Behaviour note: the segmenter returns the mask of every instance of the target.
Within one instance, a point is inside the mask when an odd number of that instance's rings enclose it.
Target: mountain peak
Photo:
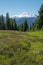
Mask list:
[[[22,15],[28,15],[28,13],[27,12],[23,12]]]
[[[15,17],[20,17],[18,18],[25,17],[34,17],[36,16],[29,13],[25,12],[22,13],[18,15],[15,15]]]

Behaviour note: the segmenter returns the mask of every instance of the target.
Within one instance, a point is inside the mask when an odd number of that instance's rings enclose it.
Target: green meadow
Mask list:
[[[9,31],[3,31],[5,30],[1,31],[0,32],[0,65],[43,65],[43,31],[37,31],[31,32],[33,31],[27,32],[23,32],[11,31],[7,30]]]

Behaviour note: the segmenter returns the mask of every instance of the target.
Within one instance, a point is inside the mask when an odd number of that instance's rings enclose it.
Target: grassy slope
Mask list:
[[[24,32],[10,31],[0,31],[0,65],[43,65],[43,32],[41,31],[32,32],[28,32],[22,33]]]

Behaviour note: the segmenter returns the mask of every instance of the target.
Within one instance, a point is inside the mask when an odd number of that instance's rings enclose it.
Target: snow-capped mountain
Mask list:
[[[36,16],[28,13],[27,12],[23,12],[23,13],[19,15],[15,15],[14,17],[18,25],[19,25],[25,21],[26,19],[29,26],[36,20]]]
[[[16,17],[21,18],[24,17],[35,17],[35,15],[30,14],[26,12],[24,12],[18,15],[13,16]]]

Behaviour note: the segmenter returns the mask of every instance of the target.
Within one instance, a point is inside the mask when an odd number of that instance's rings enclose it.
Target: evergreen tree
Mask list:
[[[43,26],[43,6],[42,4],[39,11],[39,15],[38,15],[36,20],[35,23],[32,24],[32,29],[35,30],[41,30]],[[34,25],[33,26],[33,24],[34,24]]]
[[[23,22],[20,27],[20,30],[23,31]]]
[[[20,31],[19,26],[20,28],[19,24],[17,27],[17,31]]]
[[[27,21],[26,19],[23,24],[23,31],[27,31],[28,30],[28,26]]]
[[[13,21],[13,30],[17,30],[17,26],[15,18]]]
[[[10,22],[11,25],[10,28],[12,31],[14,27],[13,26],[13,19],[11,17]]]
[[[8,12],[6,15],[6,29],[9,30],[10,30],[10,20]]]
[[[19,30],[19,31],[23,31],[23,23],[18,26]]]
[[[39,11],[39,19],[40,17],[39,22],[40,20],[39,25],[39,29],[41,29],[43,25],[43,5],[41,5],[41,7]]]
[[[0,31],[1,29],[1,15],[0,17]]]
[[[1,30],[5,30],[5,23],[3,15],[1,15],[0,20],[0,28]]]
[[[20,32],[21,31],[25,31],[23,32],[28,31],[29,28],[28,27],[27,20],[25,20],[22,24],[18,26]]]

